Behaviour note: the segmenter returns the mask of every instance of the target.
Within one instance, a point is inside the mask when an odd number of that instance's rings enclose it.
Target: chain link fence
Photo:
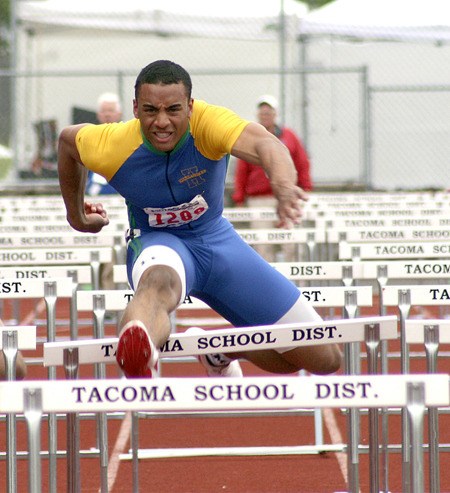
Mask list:
[[[123,119],[132,118],[133,84],[141,67],[156,59],[167,58],[178,62],[190,71],[194,86],[193,97],[229,107],[248,119],[255,119],[255,102],[261,94],[271,93],[280,100],[280,121],[294,129],[304,142],[311,159],[313,179],[317,187],[351,187],[387,189],[447,188],[450,182],[449,148],[450,120],[450,86],[446,85],[450,74],[450,47],[429,42],[377,41],[351,41],[320,36],[305,36],[301,31],[301,14],[292,12],[288,0],[258,2],[250,15],[233,15],[232,0],[224,17],[189,11],[177,13],[149,7],[133,10],[134,0],[121,7],[121,12],[100,8],[108,4],[102,0],[96,2],[59,0],[62,4],[71,5],[70,10],[40,11],[40,6],[59,2],[17,1],[17,60],[15,69],[0,70],[1,108],[9,108],[12,118],[0,117],[0,142],[14,150],[14,163],[8,175],[8,180],[23,180],[33,176],[32,163],[43,145],[38,126],[44,122],[53,122],[46,135],[52,140],[64,126],[93,116],[98,95],[105,91],[118,93],[123,103]],[[262,11],[271,3],[271,16]],[[231,184],[233,167],[227,178]]]

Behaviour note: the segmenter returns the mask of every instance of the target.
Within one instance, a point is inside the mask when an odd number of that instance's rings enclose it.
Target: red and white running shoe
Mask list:
[[[242,377],[243,373],[238,360],[233,360],[219,353],[214,354],[200,355],[195,356],[204,367],[209,377]],[[203,334],[207,331],[198,327],[192,327],[186,330],[187,334]]]
[[[127,378],[150,378],[158,376],[157,366],[159,354],[149,336],[144,324],[138,320],[132,320],[123,327],[119,335],[119,339],[116,352],[116,359],[119,366],[122,370]]]

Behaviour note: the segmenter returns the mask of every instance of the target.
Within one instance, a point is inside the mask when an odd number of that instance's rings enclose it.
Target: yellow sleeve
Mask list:
[[[127,159],[143,142],[140,130],[140,125],[139,120],[134,119],[127,122],[115,123],[96,125],[88,125],[80,129],[76,136],[76,145],[81,158],[82,163],[90,170],[103,176],[109,181],[121,166]]]
[[[217,160],[230,153],[233,146],[240,135],[249,122],[240,117],[232,111],[226,108],[218,106],[210,105],[203,101],[195,99],[190,121],[191,132],[195,140],[195,144],[198,150],[207,158]]]

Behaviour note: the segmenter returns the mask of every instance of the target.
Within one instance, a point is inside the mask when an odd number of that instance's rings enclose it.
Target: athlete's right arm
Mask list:
[[[76,138],[78,131],[86,124],[81,124],[67,127],[63,129],[59,137],[58,148],[58,173],[61,191],[67,213],[67,219],[70,225],[76,230],[83,232],[90,232],[95,233],[100,231],[103,227],[109,223],[106,212],[103,208],[101,204],[88,203],[84,201],[86,182],[88,171],[82,163],[76,144]]]

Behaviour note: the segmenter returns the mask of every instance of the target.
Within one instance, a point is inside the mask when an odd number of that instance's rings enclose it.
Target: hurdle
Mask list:
[[[73,283],[70,277],[58,278],[22,279],[12,278],[0,279],[0,299],[11,299],[13,300],[43,298],[46,306],[47,322],[47,341],[55,341],[56,337],[56,304],[58,299],[67,298],[71,298],[73,294]],[[56,426],[56,417],[53,415],[49,415],[49,454],[50,482],[56,487],[56,451],[57,447]],[[56,372],[55,368],[48,368],[48,376],[50,380],[56,380]],[[50,491],[56,491],[56,489]]]
[[[383,304],[386,306],[394,306],[398,307],[400,318],[401,372],[405,374],[409,373],[409,350],[407,341],[406,326],[406,321],[410,312],[411,306],[416,305],[435,306],[450,305],[450,292],[447,286],[443,285],[433,285],[399,285],[385,286],[383,289]],[[410,467],[409,446],[409,424],[406,416],[403,412],[402,417],[403,439],[403,448],[402,452],[403,460],[403,467],[406,471]],[[406,472],[402,477],[407,478],[410,477]],[[410,485],[404,484],[405,489],[410,487]]]
[[[171,334],[166,344],[160,349],[162,359],[169,357],[181,357],[218,352],[234,352],[292,346],[290,347],[326,344],[332,342],[367,341],[373,327],[377,328],[376,336],[380,339],[397,339],[397,317],[383,317],[328,321],[314,325],[306,323],[216,330],[205,331],[201,336],[183,333],[179,334]],[[115,352],[117,345],[117,338],[108,338],[101,340],[63,341],[44,344],[44,366],[66,365],[66,356],[69,349],[76,352],[77,364],[105,362],[106,363],[115,362]],[[247,448],[237,450],[223,449],[214,451],[218,455],[227,455],[231,453],[267,455],[280,452],[280,448]],[[321,444],[314,447],[308,446],[283,449],[283,453],[318,453],[336,448]],[[184,456],[184,452],[167,449],[156,452],[158,457]],[[368,357],[372,367],[376,366],[372,360],[377,358],[376,345],[371,341],[368,351]],[[134,464],[133,470],[137,472],[137,459],[144,456],[133,447],[132,456]],[[201,456],[206,450],[200,450],[195,453]],[[67,448],[73,450],[74,444]]]
[[[282,262],[270,263],[274,268],[292,281],[305,281],[309,283],[312,281],[323,281],[328,283],[331,281],[336,281],[345,286],[352,286],[355,280],[363,278],[363,263],[356,261],[324,261],[320,262]]]
[[[417,320],[406,319],[405,324],[405,333],[406,343],[411,344],[424,344],[427,364],[427,372],[431,374],[437,373],[437,362],[439,347],[441,343],[447,344],[450,343],[450,321],[437,319]],[[439,440],[438,409],[435,407],[430,407],[428,414],[429,458],[429,487],[430,493],[437,493],[440,491],[439,486],[439,473],[440,469],[439,458]]]
[[[36,349],[36,326],[1,326],[0,331],[1,335],[0,340],[0,348],[3,352],[5,360],[6,378],[9,381],[14,381],[16,377],[16,373],[15,368],[18,350]],[[8,493],[17,491],[17,458],[16,454],[17,450],[16,421],[16,414],[8,414],[6,418],[6,428],[7,436],[6,440],[8,453],[7,458],[6,490]]]
[[[339,260],[372,259],[400,259],[408,258],[412,259],[435,258],[448,258],[450,255],[450,242],[436,242],[432,241],[419,243],[415,242],[391,242],[367,243],[347,242],[343,241],[339,243]]]
[[[246,350],[276,349],[289,346],[293,347],[365,341],[365,325],[380,324],[380,337],[384,339],[398,339],[397,316],[386,316],[384,317],[367,317],[347,319],[329,320],[318,323],[281,324],[251,327],[219,329],[208,330],[200,335],[196,334],[181,333],[171,334],[164,346],[160,348],[161,358],[180,358],[216,352],[224,352],[231,353]],[[64,364],[64,350],[70,348],[78,350],[78,364],[99,363],[115,363],[115,354],[118,340],[117,336],[108,338],[73,341],[60,341],[44,343],[44,366],[60,366]]]
[[[76,247],[55,247],[50,250],[42,248],[23,248],[17,249],[5,248],[0,249],[0,267],[12,267],[30,265],[48,266],[51,265],[90,265],[92,270],[92,277],[98,286],[99,272],[99,267],[101,263],[107,263],[112,261],[112,247],[92,247],[86,248]]]
[[[236,231],[244,241],[250,245],[269,244],[305,244],[307,248],[307,260],[312,261],[316,260],[316,248],[318,244],[326,243],[326,235],[324,230],[313,228],[301,228],[285,229],[273,228],[271,229],[237,229]],[[297,254],[298,257],[298,249]]]
[[[160,413],[231,411],[239,411],[293,409],[301,407],[315,407],[376,408],[385,406],[406,408],[411,423],[412,435],[412,475],[413,493],[423,493],[423,450],[421,445],[423,432],[423,418],[426,406],[449,405],[449,375],[418,375],[393,375],[306,377],[291,378],[286,377],[229,378],[225,381],[219,378],[202,379],[198,378],[164,379],[133,381],[123,379],[64,381],[52,382],[42,381],[11,383],[0,383],[0,402],[6,413],[24,413],[28,426],[29,446],[30,450],[29,493],[41,493],[40,456],[40,419],[42,413],[71,412],[145,411]]]
[[[123,263],[125,259],[125,243],[124,230],[111,233],[103,231],[99,234],[94,235],[87,233],[79,233],[72,230],[71,232],[60,232],[56,235],[53,233],[30,233],[10,234],[0,242],[0,249],[5,248],[17,248],[17,249],[30,247],[41,248],[89,248],[108,247],[112,248],[115,253],[118,262]]]

